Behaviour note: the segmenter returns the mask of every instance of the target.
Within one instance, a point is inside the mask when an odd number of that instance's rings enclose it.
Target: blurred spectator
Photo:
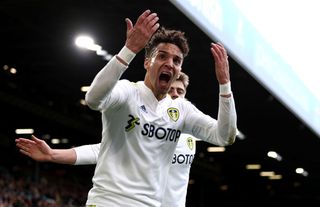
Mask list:
[[[34,176],[34,171],[27,168],[17,167],[10,169],[0,166],[0,207],[77,207],[84,206],[86,199],[88,189],[91,187],[89,183],[86,185],[80,184],[64,174],[68,174],[64,170],[57,171],[55,170],[49,170],[44,173],[42,173],[37,182],[32,179]]]

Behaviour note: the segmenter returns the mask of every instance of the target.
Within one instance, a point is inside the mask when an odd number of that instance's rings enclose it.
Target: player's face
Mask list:
[[[174,99],[179,98],[177,97],[183,98],[185,97],[186,91],[184,86],[182,82],[183,81],[177,80],[173,82],[169,90],[168,94],[170,95],[172,99]]]
[[[176,80],[181,70],[183,59],[183,55],[180,49],[176,45],[169,43],[160,43],[152,54],[151,57],[146,59],[145,63],[145,67],[147,71],[145,81],[148,86],[153,92],[157,98],[165,96],[168,92],[172,83]]]

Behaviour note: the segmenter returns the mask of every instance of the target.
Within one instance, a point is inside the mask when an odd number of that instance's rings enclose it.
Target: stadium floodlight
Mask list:
[[[90,36],[80,35],[82,36],[78,36],[75,40],[75,44],[80,48],[86,49],[88,50],[95,51],[98,56],[102,56],[104,59],[109,61],[113,56],[114,55],[109,54],[107,51],[103,50],[101,46],[97,44],[95,44],[95,41]]]
[[[93,47],[91,46],[95,45],[94,41],[91,37],[87,36],[79,36],[75,39],[75,43],[78,47],[87,49]]]

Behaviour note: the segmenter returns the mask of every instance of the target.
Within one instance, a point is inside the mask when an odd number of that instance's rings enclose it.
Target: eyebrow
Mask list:
[[[158,50],[158,53],[163,53],[173,55],[176,57],[181,58],[179,59],[183,59],[183,56],[181,56],[169,53],[169,52],[162,50]]]

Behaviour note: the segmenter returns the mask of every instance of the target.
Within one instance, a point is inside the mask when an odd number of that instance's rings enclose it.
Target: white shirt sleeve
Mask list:
[[[76,153],[76,160],[75,165],[79,165],[96,164],[97,162],[98,156],[100,149],[100,142],[99,144],[85,145],[77,147],[74,148],[74,149]]]
[[[95,77],[89,88],[89,89],[86,94],[85,97],[86,102],[91,109],[96,110],[100,110],[103,103],[103,102],[112,90],[115,85],[120,78],[121,76],[128,66],[125,65],[119,62],[115,56],[106,64],[106,65]]]
[[[194,136],[210,143],[220,146],[224,146],[232,144],[235,140],[237,131],[237,118],[233,95],[227,98],[219,96],[219,101],[218,118],[217,120],[205,114],[200,111],[194,106],[190,104],[191,108],[187,109],[187,118],[184,120],[189,120],[185,124],[188,132]]]

